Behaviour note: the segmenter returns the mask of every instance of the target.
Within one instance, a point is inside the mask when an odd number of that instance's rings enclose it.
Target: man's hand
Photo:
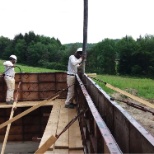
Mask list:
[[[87,55],[83,54],[81,56],[83,61],[86,57],[86,56]]]

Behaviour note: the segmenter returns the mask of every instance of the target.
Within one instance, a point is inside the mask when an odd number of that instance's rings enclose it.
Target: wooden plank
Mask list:
[[[57,132],[57,136],[60,132],[61,134],[61,132],[68,123],[68,110],[70,110],[64,107],[65,103],[63,103],[63,105],[61,107],[59,120]],[[55,148],[60,148],[64,149],[65,147],[67,150],[68,146],[68,130],[66,130],[58,139],[55,144]]]
[[[26,115],[34,110],[35,110],[45,104],[49,101],[55,100],[58,96],[59,98],[59,94],[58,94],[49,100],[45,100],[37,105],[34,106],[30,108],[19,114],[13,118],[12,118],[9,120],[0,125],[0,129],[8,125],[8,124],[13,122]]]
[[[50,136],[46,142],[40,147],[39,148],[35,153],[36,154],[40,154],[46,152],[50,146],[51,146],[56,142],[57,138],[56,137],[52,135],[53,136]]]
[[[69,149],[83,149],[81,134],[79,125],[78,120],[78,118],[69,128]],[[77,114],[76,109],[71,109],[73,110],[69,110],[68,114],[69,120],[70,122]]]
[[[69,150],[67,149],[55,149],[52,151],[47,151],[43,154],[69,154]],[[72,154],[73,154],[73,153],[72,152]],[[77,154],[77,153],[76,152],[76,154]],[[79,152],[79,154],[80,154],[80,153]],[[82,154],[82,153],[81,152],[81,154]]]
[[[69,150],[69,154],[84,154],[84,151],[82,150]]]
[[[54,154],[69,154],[69,150],[67,149],[54,149]]]
[[[47,151],[43,154],[54,154],[54,151]]]
[[[9,133],[11,125],[11,124],[10,122],[7,126],[7,127],[4,139],[2,147],[1,154],[4,154],[6,145],[8,138]],[[21,82],[19,82],[17,90],[17,94],[14,102],[13,103],[12,109],[11,110],[10,117],[9,120],[10,118],[11,120],[14,115],[14,110],[16,106],[18,98],[18,92]]]
[[[59,117],[61,105],[63,102],[60,100],[58,100],[53,106],[52,110],[50,114],[48,122],[43,135],[39,146],[40,148],[48,138],[48,137],[52,135],[56,135],[57,128],[59,120]],[[52,146],[48,149],[53,149],[53,146]]]
[[[95,73],[87,73],[87,76],[90,77],[96,77],[98,75]]]
[[[18,102],[16,106],[17,107],[30,107],[36,105],[38,105],[40,103],[46,101],[44,100],[42,101],[30,101]],[[13,106],[11,104],[9,105],[5,103],[0,103],[0,108],[10,108]],[[46,106],[53,105],[54,103],[54,101],[50,101],[45,104],[43,105]]]
[[[106,85],[107,87],[120,93],[133,99],[149,107],[154,108],[154,105],[145,100],[142,99],[136,96],[132,95],[129,93],[118,88],[111,85],[107,83]]]

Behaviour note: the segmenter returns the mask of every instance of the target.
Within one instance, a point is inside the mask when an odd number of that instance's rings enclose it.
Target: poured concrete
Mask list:
[[[25,141],[27,142],[8,142],[6,146],[5,153],[6,154],[34,154],[34,153],[37,149],[39,145],[39,142]],[[2,143],[0,143],[0,150],[2,147]]]

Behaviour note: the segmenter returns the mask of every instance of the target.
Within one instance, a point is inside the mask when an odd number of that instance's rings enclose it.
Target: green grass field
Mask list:
[[[137,96],[142,97],[146,99],[154,99],[154,80],[145,78],[140,78],[128,77],[124,77],[112,75],[97,75],[96,78],[101,80],[114,86],[123,90],[126,90],[131,93],[131,90],[135,90],[137,92]],[[33,67],[17,64],[21,69],[22,72],[25,73],[31,73],[48,72],[61,72],[63,71],[54,70],[43,68],[37,67]],[[114,93],[114,91],[105,86],[106,85],[102,82],[100,82],[93,80],[106,91],[106,93],[110,94]],[[0,73],[1,75],[4,71],[3,62],[4,61],[0,60]],[[15,68],[16,73],[17,72],[20,72],[20,70],[19,68]]]
[[[125,77],[109,75],[98,75],[97,78],[104,81],[105,82],[110,84],[113,85],[113,86],[126,91],[130,93],[132,92],[130,91],[136,91],[137,96],[146,98],[147,99],[154,99],[154,80],[145,78],[139,78],[129,77]],[[106,92],[111,94],[115,92],[104,85],[106,84],[97,81],[97,84],[101,86]]]
[[[17,64],[15,65],[19,67],[15,67],[16,74],[17,73],[21,72],[24,73],[32,73],[47,72],[61,72],[63,71],[49,69],[37,67],[33,67],[20,64]],[[4,60],[0,60],[0,73],[1,75],[4,71],[4,67],[3,64]]]

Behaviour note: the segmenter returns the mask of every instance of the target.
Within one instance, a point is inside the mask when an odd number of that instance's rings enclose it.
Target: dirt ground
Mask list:
[[[133,118],[135,119],[154,137],[154,115],[152,113],[143,111],[139,109],[133,108],[135,107],[130,106],[123,102],[117,101],[115,102],[119,103],[131,116],[135,117]],[[138,102],[136,102],[133,100],[129,98],[125,97],[122,95],[118,93],[113,93],[111,97],[113,97],[118,100],[122,100],[136,104],[141,106],[153,112],[154,114],[154,109],[151,108],[146,106],[145,105]],[[137,92],[135,90],[131,90],[131,93],[131,94],[136,95]],[[153,104],[154,104],[154,99],[152,100],[145,100],[148,101]],[[130,91],[126,90],[129,92],[130,94]]]

